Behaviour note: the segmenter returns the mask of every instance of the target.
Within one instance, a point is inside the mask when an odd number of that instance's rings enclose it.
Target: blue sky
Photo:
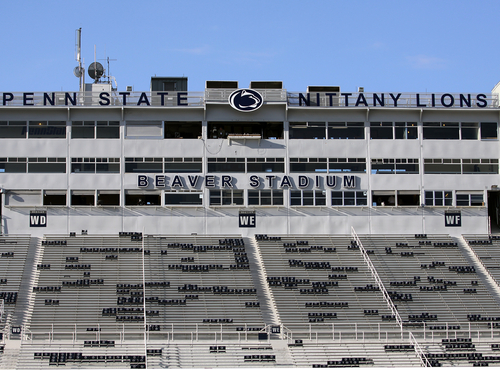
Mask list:
[[[97,59],[106,66],[103,59],[112,57],[110,72],[117,80],[119,90],[125,90],[125,85],[132,85],[136,91],[149,91],[151,76],[188,76],[189,91],[203,91],[206,80],[238,80],[240,87],[247,87],[250,81],[280,80],[288,91],[305,91],[308,85],[339,85],[343,91],[354,91],[361,86],[368,92],[489,92],[500,79],[500,50],[498,43],[500,1],[424,0],[415,1],[257,0],[237,1],[233,0],[119,1],[9,1],[3,0],[0,14],[0,44],[1,48],[0,91],[78,91],[78,79],[71,73],[75,65],[75,29],[82,28],[82,53],[87,67],[94,59],[94,44],[97,51]]]

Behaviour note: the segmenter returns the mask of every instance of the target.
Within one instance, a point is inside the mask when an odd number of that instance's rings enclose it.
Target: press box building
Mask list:
[[[147,234],[317,234],[349,234],[352,226],[360,234],[421,233],[454,235],[488,233],[499,225],[499,156],[498,125],[500,114],[497,85],[491,93],[424,93],[344,91],[334,86],[310,86],[303,92],[287,92],[280,82],[252,82],[248,88],[240,88],[236,81],[207,81],[205,92],[179,91],[187,88],[187,79],[164,79],[164,83],[153,78],[149,92],[115,91],[106,84],[99,84],[80,92],[3,92],[0,108],[0,178],[3,234],[105,234],[138,230]]]

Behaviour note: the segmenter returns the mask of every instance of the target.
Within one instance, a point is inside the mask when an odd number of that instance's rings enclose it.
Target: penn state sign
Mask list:
[[[247,89],[239,89],[232,92],[228,99],[231,106],[235,109],[242,112],[249,112],[254,111],[258,109],[262,106],[263,102],[263,98],[261,94],[255,90]]]

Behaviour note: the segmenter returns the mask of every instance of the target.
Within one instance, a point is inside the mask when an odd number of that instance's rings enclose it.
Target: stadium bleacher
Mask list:
[[[205,236],[144,235],[134,232],[115,235],[48,235],[39,240],[25,236],[0,237],[0,289],[2,308],[0,347],[0,368],[51,368],[62,365],[67,368],[258,367],[292,366],[319,367],[494,366],[500,363],[500,321],[498,293],[478,270],[482,265],[496,281],[497,258],[495,251],[500,241],[490,235],[465,235],[466,245],[447,235],[362,235],[356,240],[350,235],[257,235],[253,238],[243,238],[239,235]],[[383,295],[386,291],[401,320],[400,324]],[[367,255],[382,285],[376,281],[366,259]],[[476,260],[467,257],[467,248],[473,249]],[[31,255],[37,255],[32,266],[26,263]],[[21,334],[13,331],[20,321]]]

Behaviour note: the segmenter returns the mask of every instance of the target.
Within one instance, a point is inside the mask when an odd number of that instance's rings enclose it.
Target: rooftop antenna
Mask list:
[[[96,83],[100,82],[100,78],[104,75],[104,68],[101,63],[97,62],[96,59],[96,47],[94,44],[94,62],[89,65],[88,72],[89,76],[94,79],[94,83]]]
[[[117,83],[115,77],[111,76],[110,71],[110,61],[117,61],[117,59],[111,59],[108,57],[106,57],[106,47],[105,49],[105,59],[99,59],[107,62],[107,76],[106,73],[103,77],[107,78],[107,83],[112,85],[112,81],[114,81],[115,86],[114,90],[117,90]]]
[[[81,50],[81,28],[80,28],[76,30],[75,38],[76,38],[75,46],[76,48],[75,52],[76,54],[75,58],[78,62],[78,66],[74,68],[73,72],[76,77],[79,78],[79,91],[82,93],[85,80],[84,71],[84,69],[82,65]]]

